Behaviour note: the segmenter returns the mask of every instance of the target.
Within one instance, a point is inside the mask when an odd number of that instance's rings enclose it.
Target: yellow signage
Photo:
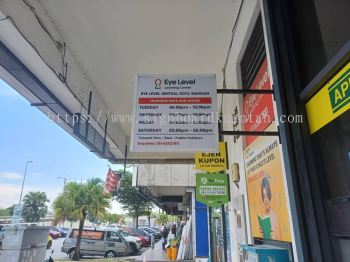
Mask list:
[[[335,76],[312,97],[306,104],[306,108],[310,132],[312,134],[314,133],[324,126],[338,117],[345,112],[350,108],[350,62],[348,62],[345,67],[338,72]]]
[[[195,156],[195,169],[208,172],[216,172],[223,171],[227,169],[226,143],[224,142],[220,142],[219,145],[219,152],[217,153],[196,153]]]

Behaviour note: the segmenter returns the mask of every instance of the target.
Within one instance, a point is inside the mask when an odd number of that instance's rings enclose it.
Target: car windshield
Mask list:
[[[123,236],[126,237],[130,236],[130,234],[129,233],[124,231],[120,231]]]

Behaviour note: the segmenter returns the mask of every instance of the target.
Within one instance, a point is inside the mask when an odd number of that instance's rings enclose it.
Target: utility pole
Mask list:
[[[23,179],[22,184],[21,192],[20,195],[19,204],[21,203],[23,191],[25,181],[28,165],[28,164],[34,162],[29,160],[27,162],[26,160],[26,165]]]
[[[56,178],[59,179],[63,179],[64,183],[64,185],[63,190],[64,190],[68,179],[69,179],[71,178],[60,176]]]

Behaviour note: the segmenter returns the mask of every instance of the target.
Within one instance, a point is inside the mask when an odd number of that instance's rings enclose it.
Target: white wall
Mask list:
[[[230,177],[231,201],[228,205],[230,221],[231,235],[231,252],[233,261],[239,261],[239,241],[242,237],[237,229],[237,225],[234,213],[235,208],[239,206],[232,200],[236,197],[244,194],[245,210],[245,220],[247,227],[247,242],[252,245],[252,237],[249,219],[249,211],[244,160],[243,149],[243,144],[242,135],[235,144],[232,136],[227,136],[223,139],[227,142],[228,150],[228,157],[230,165],[229,173]],[[226,70],[227,89],[241,89],[240,69],[239,65],[256,21],[260,13],[260,0],[248,0],[243,3],[236,30],[233,40],[232,49],[230,53]],[[223,102],[223,114],[230,119],[236,106],[237,106],[239,116],[244,113],[239,111],[242,107],[242,95],[225,95]],[[287,205],[288,209],[289,221],[291,221],[291,228],[294,258],[296,259],[296,253],[293,226],[290,209],[288,189],[286,183],[286,179],[284,179],[284,186],[286,194]],[[232,163],[238,163],[240,176],[239,189],[233,182],[231,167]],[[232,130],[233,124],[229,119],[224,119],[223,130]],[[267,45],[267,56],[269,63],[270,78],[273,84],[270,63],[269,48]],[[283,156],[281,155],[283,171],[284,169]],[[265,43],[267,44],[265,27]],[[243,130],[241,125],[238,130]],[[221,96],[218,101],[221,101]],[[262,17],[264,20],[264,13]]]

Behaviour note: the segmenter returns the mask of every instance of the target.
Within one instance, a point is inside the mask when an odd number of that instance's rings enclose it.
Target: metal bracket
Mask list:
[[[219,135],[228,136],[226,135],[251,136],[276,136],[280,137],[279,130],[277,131],[229,131],[219,130]],[[274,90],[272,89],[217,89],[217,94],[242,94],[240,95],[249,94],[270,94],[274,95]]]

